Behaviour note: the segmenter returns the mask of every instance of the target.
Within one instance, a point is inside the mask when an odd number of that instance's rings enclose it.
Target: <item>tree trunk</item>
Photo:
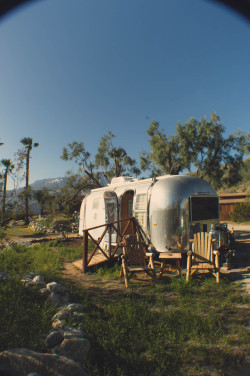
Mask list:
[[[1,225],[3,226],[5,225],[6,217],[5,219],[6,209],[6,200],[7,184],[8,169],[9,169],[7,166],[4,174],[4,184],[3,191],[2,208],[2,212]]]
[[[29,197],[28,193],[29,185],[29,170],[30,154],[30,150],[28,147],[27,151],[26,162],[26,177],[25,200],[25,224],[28,225],[29,223]]]

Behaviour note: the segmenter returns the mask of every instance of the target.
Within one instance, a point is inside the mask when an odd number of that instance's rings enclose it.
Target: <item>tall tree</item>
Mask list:
[[[239,172],[243,162],[243,156],[249,153],[249,134],[245,134],[240,131],[225,137],[225,128],[221,122],[219,116],[213,113],[208,121],[205,117],[200,120],[192,118],[183,125],[179,122],[176,127],[176,135],[167,137],[163,130],[159,130],[159,122],[152,122],[147,131],[149,136],[150,152],[142,152],[140,157],[142,170],[151,169],[152,175],[165,173],[170,174],[178,174],[185,170],[196,170],[196,175],[207,180],[216,190],[224,185],[231,186],[241,179]]]
[[[39,205],[41,209],[41,215],[43,215],[45,210],[47,206],[50,206],[52,200],[55,200],[55,197],[54,197],[50,194],[48,189],[45,187],[42,188],[44,189],[33,191],[33,197],[37,200]]]
[[[7,188],[7,184],[8,174],[13,170],[14,166],[10,159],[3,159],[2,158],[1,163],[4,168],[3,177],[3,189],[2,206],[2,210],[1,225],[4,226],[6,221],[6,200]]]
[[[241,179],[240,173],[240,168],[243,164],[243,159],[244,155],[249,153],[249,136],[239,130],[235,133],[225,137],[225,127],[221,122],[219,116],[213,112],[208,120],[204,117],[199,120],[192,118],[183,125],[180,123],[177,124],[177,136],[179,137],[181,146],[180,152],[184,159],[191,161],[196,170],[196,176],[205,179],[217,189],[224,185],[231,186],[235,184]]]
[[[61,198],[62,200],[67,199],[62,203],[66,204],[70,202],[74,202],[81,193],[83,191],[87,191],[90,189],[101,187],[106,184],[106,182],[111,180],[115,176],[127,174],[139,175],[140,171],[136,165],[136,161],[129,156],[123,148],[119,147],[114,147],[112,140],[115,136],[110,132],[108,134],[102,137],[96,154],[94,158],[91,158],[91,154],[86,150],[83,142],[74,142],[63,148],[61,158],[66,161],[73,161],[78,165],[79,169],[77,173],[69,173],[67,177],[67,182],[63,190]],[[84,175],[81,174],[83,169]]]
[[[33,147],[37,147],[40,145],[37,143],[33,143],[33,139],[28,137],[23,138],[19,141],[24,145],[24,147],[19,154],[19,155],[23,157],[25,161],[26,169],[25,176],[26,180],[25,191],[25,223],[28,224],[29,222],[29,201],[30,195],[29,178],[30,158],[31,158],[30,154]]]
[[[102,169],[103,174],[106,176],[107,180],[111,180],[114,176],[117,177],[128,174],[136,176],[140,174],[140,170],[137,166],[136,161],[129,156],[128,156],[126,151],[121,147],[115,147],[112,141],[115,136],[109,131],[108,134],[103,136],[100,141],[95,159],[95,166]]]
[[[152,171],[152,175],[158,175],[167,174],[174,175],[178,174],[186,168],[190,168],[190,162],[186,160],[185,161],[180,153],[180,147],[181,147],[179,138],[176,136],[171,136],[167,137],[163,130],[159,130],[159,122],[153,121],[148,128],[147,133],[150,138],[149,143],[151,150],[149,153],[143,151],[140,156],[141,167],[144,171],[148,169]]]

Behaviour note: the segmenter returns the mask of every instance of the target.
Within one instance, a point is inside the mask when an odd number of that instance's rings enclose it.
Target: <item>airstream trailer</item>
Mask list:
[[[204,180],[190,176],[184,175],[167,175],[155,178],[145,179],[138,179],[130,177],[123,177],[113,178],[110,184],[105,187],[94,189],[85,197],[82,203],[80,211],[79,234],[83,235],[83,230],[89,228],[132,216],[135,217],[142,229],[148,243],[151,243],[158,252],[165,252],[182,248],[187,250],[189,246],[189,239],[193,239],[193,233],[199,231],[210,231],[211,225],[215,225],[219,223],[219,211],[218,198],[215,192],[209,184]],[[93,238],[98,239],[103,232],[103,228],[97,228],[90,231]],[[103,241],[103,245],[107,250],[108,244],[108,239],[104,237]],[[111,237],[112,244],[116,244],[116,232]],[[120,226],[125,226],[122,222]]]

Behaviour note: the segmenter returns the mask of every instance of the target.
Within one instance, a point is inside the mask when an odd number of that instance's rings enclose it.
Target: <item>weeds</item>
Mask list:
[[[0,352],[9,348],[22,347],[27,347],[36,350],[44,350],[44,345],[42,339],[42,335],[48,333],[52,316],[55,312],[55,308],[46,304],[46,302],[34,290],[25,288],[17,278],[12,278],[7,281],[1,282],[0,285],[0,335],[1,339],[0,344]]]
[[[96,277],[96,284],[88,289],[61,278],[61,272],[64,261],[70,261],[80,256],[81,248],[70,249],[61,244],[50,243],[46,245],[38,245],[30,248],[18,247],[0,252],[1,271],[9,272],[13,277],[9,280],[0,283],[0,323],[1,349],[24,346],[29,348],[42,350],[41,334],[48,333],[50,320],[54,310],[49,306],[31,290],[25,289],[16,278],[16,274],[24,274],[30,271],[43,275],[47,281],[55,280],[62,283],[68,288],[72,301],[82,304],[85,315],[82,324],[91,341],[91,350],[83,365],[92,376],[123,376],[131,375],[142,376],[146,375],[159,376],[224,375],[233,375],[233,369],[239,367],[249,349],[249,338],[247,330],[247,317],[249,298],[241,294],[238,287],[225,278],[218,285],[214,278],[194,278],[187,284],[184,277],[168,279],[164,278],[156,284],[150,283],[146,285],[138,281],[131,283],[131,287],[125,290],[118,280],[121,266],[115,265],[110,268],[101,268],[91,275],[92,280]],[[116,289],[109,289],[108,286],[116,285]]]
[[[112,279],[118,279],[120,274],[120,271],[121,267],[117,264],[114,265],[110,267],[106,267],[98,268],[96,272],[96,273],[99,278]]]
[[[247,347],[248,335],[242,331],[242,324],[237,321],[230,301],[237,292],[228,281],[223,281],[220,287],[212,280],[195,280],[190,284],[186,284],[183,278],[173,279],[169,282],[149,287],[144,295],[131,290],[124,296],[119,295],[115,301],[107,303],[100,295],[96,301],[96,309],[91,311],[87,318],[87,325],[93,346],[89,357],[86,361],[91,375],[187,375],[209,375],[211,370],[214,375],[222,375],[225,370],[238,366],[243,360],[242,351],[235,351],[232,345],[235,341],[234,336],[238,334],[237,346],[242,345]],[[168,296],[171,296],[171,305],[168,304]],[[250,302],[248,298],[243,298],[244,303]],[[229,333],[232,337],[229,342]]]

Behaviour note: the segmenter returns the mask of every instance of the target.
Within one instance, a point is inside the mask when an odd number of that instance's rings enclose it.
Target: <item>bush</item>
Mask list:
[[[54,218],[51,224],[53,226],[63,225],[68,226],[71,224],[72,220],[68,218],[62,218],[64,217],[60,218],[56,217],[57,218]]]
[[[233,221],[236,222],[241,222],[250,220],[250,202],[245,203],[237,204],[234,208],[234,209],[230,215]]]

